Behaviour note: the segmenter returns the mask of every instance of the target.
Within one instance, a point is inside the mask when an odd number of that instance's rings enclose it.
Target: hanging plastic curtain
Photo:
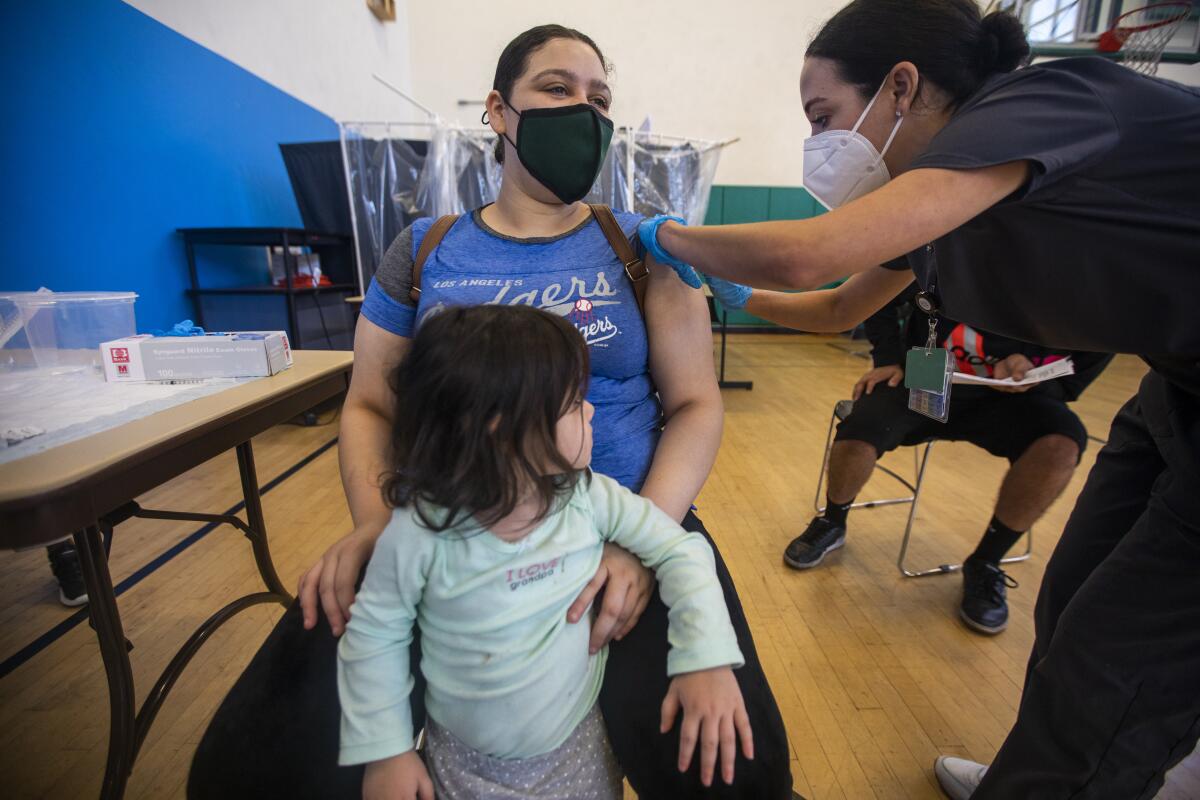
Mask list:
[[[490,131],[467,131],[458,126],[436,125],[432,130],[427,156],[420,176],[417,199],[418,205],[430,215],[462,214],[494,201],[499,191],[502,167],[495,159],[493,151],[496,138]]]
[[[693,225],[703,223],[721,152],[726,143],[702,141],[623,129],[613,143],[599,182],[603,201],[617,209],[647,216],[663,213],[677,214]]]
[[[458,126],[440,123],[346,123],[341,124],[341,137],[363,288],[368,284],[392,239],[417,217],[466,213],[493,201],[499,193],[502,169],[492,154],[497,137],[488,130],[468,131]],[[692,224],[701,224],[706,216],[708,200],[724,143],[665,136],[623,128],[617,132],[594,188],[585,200],[648,216],[661,213],[677,214]]]
[[[365,288],[391,242],[412,221],[426,214],[417,203],[418,183],[425,160],[427,130],[414,133],[413,126],[382,123],[344,123],[341,127],[341,142],[355,236],[361,287]]]

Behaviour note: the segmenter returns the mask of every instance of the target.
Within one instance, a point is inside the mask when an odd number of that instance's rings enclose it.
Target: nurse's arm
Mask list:
[[[1029,161],[1019,161],[977,169],[956,170],[923,168],[905,172],[877,190],[824,215],[805,220],[781,221],[734,225],[685,227],[669,221],[659,229],[658,241],[669,253],[707,274],[765,289],[811,289],[893,260],[952,231],[1024,186],[1030,174]]]
[[[902,291],[915,278],[910,270],[891,270],[877,266],[854,275],[837,288],[795,294],[768,290],[755,290],[743,309],[749,313],[782,326],[804,331],[836,333],[852,329],[882,308]]]
[[[703,294],[680,281],[674,271],[647,257],[650,274],[646,295],[645,320],[649,345],[649,369],[661,401],[665,424],[641,493],[675,520],[680,521],[690,509],[714,464],[723,429],[723,404],[715,376],[711,326],[706,301]]]

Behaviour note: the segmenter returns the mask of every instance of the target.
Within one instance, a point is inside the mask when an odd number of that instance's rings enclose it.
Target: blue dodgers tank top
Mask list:
[[[527,305],[566,317],[581,333],[588,345],[591,367],[588,399],[595,407],[592,469],[612,478],[633,491],[639,491],[650,466],[662,425],[661,407],[649,371],[646,328],[629,279],[598,224],[593,218],[561,236],[536,239],[513,239],[488,228],[477,211],[459,218],[424,264],[416,325],[448,306],[484,304]],[[414,255],[434,219],[415,221],[412,232]],[[642,217],[633,214],[615,213],[622,230],[631,237]]]

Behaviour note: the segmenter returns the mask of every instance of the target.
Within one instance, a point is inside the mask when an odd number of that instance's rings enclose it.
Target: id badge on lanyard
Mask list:
[[[914,347],[907,353],[905,369],[905,385],[909,390],[908,408],[944,424],[948,419],[953,374],[955,370],[955,360],[950,350],[937,346],[937,317],[938,305],[932,292],[921,292],[916,299],[917,306],[929,316],[929,333],[925,347]]]

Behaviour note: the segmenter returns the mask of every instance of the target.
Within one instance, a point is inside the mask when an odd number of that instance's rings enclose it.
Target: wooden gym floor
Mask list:
[[[1006,633],[990,639],[968,632],[955,616],[961,581],[956,575],[904,580],[894,567],[907,506],[852,511],[847,547],[816,570],[799,574],[782,565],[781,550],[808,522],[831,409],[867,367],[857,344],[836,338],[758,334],[731,337],[728,378],[754,380],[753,391],[725,391],[726,427],[721,456],[697,504],[733,573],[790,735],[796,789],[809,798],[939,798],[931,766],[938,753],[989,761],[1015,718],[1024,667],[1033,637],[1031,612],[1042,570],[1096,453],[1090,448],[1068,490],[1036,528],[1034,557],[1008,570],[1022,585],[1010,593],[1012,621]],[[9,798],[86,798],[96,796],[103,770],[108,726],[106,684],[94,636],[84,620],[0,680],[0,779]],[[233,529],[214,531],[146,575],[119,597],[140,697],[189,633],[223,603],[260,587],[248,545]],[[339,483],[334,422],[321,427],[279,426],[255,440],[258,473],[264,485],[307,458],[303,466],[265,493],[263,501],[275,562],[286,585],[294,586],[302,570],[350,526]],[[218,703],[282,613],[277,607],[257,606],[231,621],[207,643],[173,691],[148,737],[129,784],[129,798],[182,798],[191,754]],[[933,452],[911,554],[921,564],[959,560],[972,549],[988,519],[1005,464],[968,445],[938,444]],[[0,662],[9,658],[77,614],[60,606],[43,550],[0,554]],[[241,500],[235,458],[230,452],[140,498],[145,507],[223,512]],[[124,581],[197,530],[196,524],[133,520],[118,527],[110,558],[114,582]],[[1136,359],[1120,357],[1075,406],[1092,434],[1103,439],[1115,410],[1133,393],[1144,368]],[[1160,798],[1200,797],[1200,760],[1193,755],[1174,771]],[[893,495],[895,486],[877,474],[862,497]],[[901,450],[884,462],[907,473],[912,469],[912,450]]]

